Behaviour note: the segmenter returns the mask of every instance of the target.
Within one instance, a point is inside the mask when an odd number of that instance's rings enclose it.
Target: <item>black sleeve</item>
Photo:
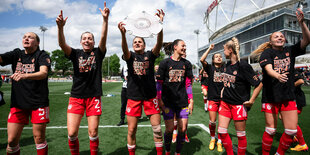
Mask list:
[[[192,65],[189,61],[186,61],[186,77],[190,78],[191,80],[193,78]]]
[[[47,66],[50,70],[51,65],[51,61],[50,57],[47,53],[42,51],[42,54],[40,55],[39,62],[39,66]]]
[[[135,53],[130,51],[131,55],[130,53],[130,58],[127,60],[124,61],[128,62],[133,61],[134,57],[134,55]]]
[[[265,69],[263,68],[268,64],[273,64],[273,60],[270,55],[270,51],[271,52],[268,48],[267,50],[263,51],[260,57],[259,63],[260,63],[261,68]]]
[[[251,85],[256,87],[257,86],[259,85],[261,81],[260,80],[258,76],[253,69],[252,66],[247,63],[243,62],[245,63],[240,63],[242,64],[241,67],[241,71],[243,72],[242,76],[243,74],[244,79],[246,79]]]
[[[209,64],[207,64],[207,65],[203,67],[204,70],[209,76],[212,71],[211,70],[211,65]]]
[[[161,61],[156,75],[156,79],[159,80],[164,80],[164,77],[166,69],[166,60],[162,60],[164,61]]]
[[[306,53],[306,49],[301,49],[300,45],[301,47],[301,42],[300,41],[295,44],[291,46],[291,50],[293,58],[297,57],[298,56]]]
[[[149,58],[154,60],[155,62],[155,58],[156,59],[160,56],[160,52],[158,56],[154,55],[152,51],[153,50],[149,51],[148,52],[149,55],[148,56]]]
[[[101,51],[99,47],[95,50],[97,50],[98,54],[101,59],[104,59],[107,52],[106,48],[105,47],[104,51]],[[104,53],[103,54],[103,52],[104,52]]]
[[[1,58],[2,58],[2,62],[1,65],[3,66],[14,63],[18,57],[19,52],[20,52],[22,51],[18,48],[14,49],[13,51],[7,52],[3,54],[0,54]]]

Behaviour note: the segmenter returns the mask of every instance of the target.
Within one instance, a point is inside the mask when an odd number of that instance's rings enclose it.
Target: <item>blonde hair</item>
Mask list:
[[[272,44],[271,46],[270,42],[266,42],[258,46],[258,48],[251,53],[251,57],[252,57],[258,61],[259,61],[261,55],[263,51],[269,48],[272,48]]]
[[[235,55],[236,53],[238,61],[240,61],[240,54],[239,50],[240,52],[240,47],[238,39],[235,37],[234,36],[231,40],[227,41],[225,45],[229,50],[230,47],[233,51]]]

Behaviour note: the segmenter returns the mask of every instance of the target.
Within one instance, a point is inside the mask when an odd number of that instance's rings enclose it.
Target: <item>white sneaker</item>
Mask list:
[[[204,109],[207,113],[208,109],[208,104],[204,104]]]

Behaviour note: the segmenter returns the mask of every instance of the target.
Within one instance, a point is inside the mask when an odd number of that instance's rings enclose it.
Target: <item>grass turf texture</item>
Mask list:
[[[49,83],[50,97],[50,122],[47,127],[60,126],[66,126],[66,113],[69,95],[65,95],[64,92],[70,92],[72,83]],[[260,112],[261,106],[260,100],[261,96],[260,94],[248,115],[247,127],[246,131],[248,144],[247,149],[247,155],[254,154],[261,154],[261,140],[264,129],[264,117],[262,112]],[[100,154],[116,155],[119,154],[128,154],[126,145],[127,143],[127,127],[99,128],[100,143],[99,148]],[[103,114],[100,121],[100,126],[116,125],[120,119],[119,115],[121,106],[120,99],[121,83],[103,83],[103,95],[112,94],[116,96],[110,97],[103,97],[102,101],[103,105]],[[226,154],[226,152],[220,153],[215,150],[211,151],[208,148],[210,137],[208,133],[202,128],[198,126],[189,126],[188,131],[188,135],[190,139],[190,143],[186,143],[183,148],[182,154],[193,154],[197,155],[210,154]],[[49,148],[49,154],[70,154],[67,139],[67,128],[46,129],[46,135]],[[189,124],[203,124],[208,127],[209,120],[208,113],[204,112],[204,108],[200,85],[196,82],[193,87],[194,99],[195,105],[193,114],[189,120]],[[156,154],[153,140],[151,127],[138,127],[137,136],[137,144],[136,155]],[[32,130],[24,129],[20,140],[21,154],[36,154],[35,146],[32,135]],[[5,93],[4,97],[7,104],[0,107],[0,128],[6,128],[7,118],[9,112],[10,98],[10,92],[11,86],[8,84],[4,84],[1,89]],[[310,106],[306,106],[299,118],[299,124],[303,131],[306,143],[310,145]],[[80,128],[79,132],[80,150],[80,154],[89,154],[89,141],[87,128]],[[275,153],[279,143],[280,138],[284,129],[282,124],[279,120],[278,125],[277,133],[274,139],[271,154]],[[7,134],[6,130],[0,130],[0,154],[5,154],[5,150],[7,143]],[[234,146],[237,147],[237,138],[232,121],[228,130]],[[149,121],[144,114],[144,118],[139,121],[139,125],[150,125]],[[310,99],[310,87],[303,87],[308,102]],[[288,150],[286,154],[309,154],[305,153],[295,152]],[[87,122],[84,116],[80,126],[87,126]],[[175,149],[175,143],[172,146],[172,153]],[[32,127],[30,122],[26,127]],[[162,129],[165,129],[163,125]]]

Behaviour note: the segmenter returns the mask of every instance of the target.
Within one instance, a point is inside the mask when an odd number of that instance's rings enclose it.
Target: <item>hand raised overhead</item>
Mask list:
[[[106,2],[104,2],[104,6],[103,11],[100,7],[99,9],[104,19],[108,19],[109,14],[110,12],[109,8],[106,7]]]
[[[64,20],[63,16],[63,12],[61,9],[61,11],[57,18],[56,17],[56,22],[58,26],[59,27],[63,27],[65,24],[68,18],[67,16]]]

